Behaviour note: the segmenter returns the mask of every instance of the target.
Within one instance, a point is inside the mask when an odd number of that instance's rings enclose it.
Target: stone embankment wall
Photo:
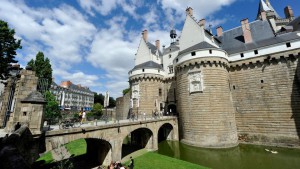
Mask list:
[[[176,69],[178,109],[180,125],[180,134],[183,142],[192,145],[202,147],[231,147],[237,145],[237,135],[234,111],[232,103],[232,99],[229,87],[229,81],[228,62],[225,58],[212,57],[200,58],[191,60],[177,65]],[[203,91],[191,93],[189,87],[190,89],[189,73],[200,72],[202,77],[202,83]]]
[[[232,67],[230,69],[231,89],[232,93],[239,139],[242,141],[255,142],[259,144],[264,143],[270,143],[290,145],[299,145],[300,123],[300,73],[299,54],[300,50],[283,53],[272,56],[268,56],[240,62],[231,63]]]

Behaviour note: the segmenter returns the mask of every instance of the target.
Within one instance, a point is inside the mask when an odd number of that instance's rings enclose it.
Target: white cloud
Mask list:
[[[99,77],[95,75],[92,75],[86,74],[80,71],[74,72],[76,73],[71,73],[67,71],[62,69],[57,68],[53,70],[53,74],[60,77],[61,80],[64,81],[70,80],[72,83],[77,84],[81,84],[82,86],[93,87],[97,86],[101,86],[101,83],[97,82],[99,79]]]
[[[134,64],[134,54],[136,51],[137,45],[137,41],[140,37],[139,38],[139,33],[134,33],[134,39],[130,40],[126,40],[125,37],[126,32],[122,29],[126,23],[127,19],[128,18],[117,16],[108,22],[110,28],[101,30],[95,35],[94,40],[91,46],[91,50],[89,55],[87,56],[87,60],[94,66],[102,69],[106,71],[107,84],[106,85],[108,91],[111,91],[113,96],[121,96],[122,90],[128,87],[128,71],[133,68]]]
[[[133,0],[129,1],[123,0],[78,0],[80,6],[88,13],[93,16],[95,16],[95,13],[93,12],[97,12],[105,16],[111,13],[111,11],[117,9],[115,8],[119,8],[126,12],[132,16],[137,19],[138,17],[138,16],[135,11],[137,6],[139,5],[139,3]]]
[[[231,4],[237,0],[210,0],[212,1],[204,0],[188,0],[190,1],[184,0],[157,0],[159,4],[160,2],[164,10],[165,14],[168,18],[167,19],[172,21],[176,24],[180,23],[185,17],[185,11],[186,7],[191,7],[195,10],[193,10],[194,15],[197,19],[201,19],[206,17],[215,12],[221,9],[221,7],[230,5]],[[176,18],[178,19],[173,19]]]

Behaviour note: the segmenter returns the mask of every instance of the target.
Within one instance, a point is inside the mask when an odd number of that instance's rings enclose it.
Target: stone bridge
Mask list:
[[[87,153],[88,159],[92,159],[99,164],[108,165],[112,161],[116,161],[120,160],[126,155],[125,148],[123,143],[130,139],[130,143],[136,145],[141,148],[145,148],[151,150],[158,150],[158,142],[164,140],[179,140],[178,131],[178,124],[177,117],[170,117],[137,121],[132,121],[120,123],[109,124],[98,126],[93,126],[82,128],[76,128],[61,130],[55,130],[46,132],[45,140],[47,152],[48,151],[56,148],[60,145],[65,144],[78,139],[84,138],[87,144]]]

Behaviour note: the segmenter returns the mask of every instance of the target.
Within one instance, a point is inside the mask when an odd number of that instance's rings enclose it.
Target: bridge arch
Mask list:
[[[146,127],[139,127],[141,128],[137,128],[131,131],[124,137],[123,138],[122,149],[121,158],[122,158],[129,154],[133,152],[144,148],[149,149],[154,149],[153,144],[155,141],[153,135],[154,137],[154,134],[152,130]]]
[[[168,140],[173,140],[174,138],[174,128],[172,124],[168,123],[166,123],[162,124],[158,129],[158,133],[157,131],[158,137],[157,135],[158,141],[159,144],[161,141]]]
[[[108,165],[112,160],[112,148],[111,144],[107,141],[103,139],[91,138],[85,138],[85,139],[87,146],[86,156],[90,163],[95,165],[96,166],[102,165],[103,164]]]

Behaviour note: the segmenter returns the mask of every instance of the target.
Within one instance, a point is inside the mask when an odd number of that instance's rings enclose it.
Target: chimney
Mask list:
[[[160,49],[160,40],[156,40],[156,47],[159,51]]]
[[[198,23],[199,25],[205,27],[206,20],[205,19],[201,19]]]
[[[248,18],[241,20],[242,30],[243,30],[244,42],[247,43],[251,43],[252,41],[252,37],[249,23]]]
[[[294,14],[292,8],[289,6],[288,6],[284,8],[284,12],[287,19],[293,19],[294,18]]]
[[[263,21],[267,20],[267,16],[265,11],[262,11],[261,14],[261,20]]]
[[[193,16],[193,9],[190,7],[189,6],[186,10],[186,14],[192,16]]]
[[[148,31],[146,30],[144,30],[142,34],[143,36],[143,38],[147,43],[148,39]]]
[[[220,25],[218,28],[217,26],[217,36],[219,37],[223,35],[223,29]]]

